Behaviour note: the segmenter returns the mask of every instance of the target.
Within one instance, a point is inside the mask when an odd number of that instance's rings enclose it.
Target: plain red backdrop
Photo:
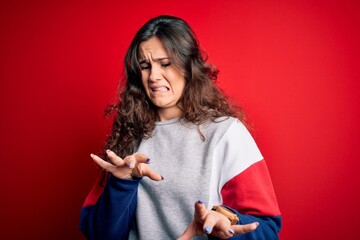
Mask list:
[[[0,129],[1,164],[0,239],[82,239],[77,227],[81,206],[95,179],[96,169],[89,156],[91,152],[99,152],[111,123],[103,119],[103,110],[113,98],[122,72],[122,61],[125,51],[137,29],[150,18],[162,14],[172,14],[186,19],[196,32],[203,48],[209,54],[209,61],[220,69],[219,85],[245,109],[252,124],[252,132],[268,164],[283,216],[282,239],[354,239],[358,238],[360,190],[359,158],[357,152],[359,145],[359,82],[360,4],[356,1],[196,1],[192,0],[176,1],[103,1],[98,3],[86,1],[8,1],[0,2],[0,104],[1,108]]]

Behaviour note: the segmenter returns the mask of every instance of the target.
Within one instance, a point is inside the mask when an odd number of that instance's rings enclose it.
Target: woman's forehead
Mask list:
[[[169,58],[169,54],[168,51],[162,42],[157,37],[153,37],[149,39],[149,40],[141,42],[138,48],[138,58],[140,61],[144,59],[148,59],[153,58],[151,59]]]

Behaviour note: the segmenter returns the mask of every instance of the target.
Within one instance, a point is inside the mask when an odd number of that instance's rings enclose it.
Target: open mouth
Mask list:
[[[154,92],[165,92],[171,90],[167,87],[164,86],[160,87],[156,87],[150,89]]]

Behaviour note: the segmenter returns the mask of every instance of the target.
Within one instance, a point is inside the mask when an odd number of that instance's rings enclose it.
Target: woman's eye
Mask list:
[[[163,67],[167,67],[171,65],[171,63],[165,63],[160,65]]]
[[[142,70],[146,70],[151,68],[150,65],[142,65],[141,68]]]

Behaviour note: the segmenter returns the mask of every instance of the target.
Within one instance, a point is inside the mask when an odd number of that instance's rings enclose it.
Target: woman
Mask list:
[[[125,68],[126,72],[125,85],[119,96],[119,102],[112,108],[116,113],[111,133],[105,145],[106,152],[103,158],[91,154],[92,159],[107,173],[97,182],[85,201],[81,214],[80,228],[88,239],[193,239],[221,238],[246,239],[278,239],[278,232],[281,226],[281,217],[265,162],[253,139],[242,122],[243,118],[241,112],[229,106],[227,100],[214,84],[217,76],[217,70],[206,63],[202,56],[196,37],[186,22],[181,19],[170,16],[159,16],[149,21],[138,31],[127,52],[125,59]]]

